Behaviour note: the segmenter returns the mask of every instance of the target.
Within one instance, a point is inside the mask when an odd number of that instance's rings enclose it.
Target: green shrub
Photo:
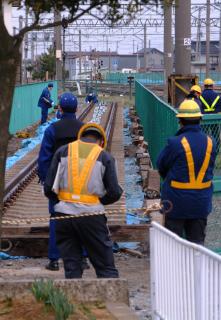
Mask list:
[[[58,320],[64,320],[68,319],[69,315],[73,314],[74,310],[74,305],[70,304],[66,296],[62,290],[58,288],[56,288],[51,280],[45,281],[41,279],[42,280],[35,281],[32,286],[31,290],[35,297],[37,301],[43,301],[46,307],[50,307],[54,310],[55,314],[55,319]]]

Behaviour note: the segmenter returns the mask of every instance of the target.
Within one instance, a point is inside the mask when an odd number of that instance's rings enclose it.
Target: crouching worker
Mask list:
[[[83,126],[80,130],[78,136],[78,140],[60,148],[55,154],[44,185],[45,195],[49,198],[57,198],[59,202],[55,206],[56,217],[66,217],[56,221],[56,237],[57,245],[64,264],[65,278],[81,278],[83,273],[82,266],[82,246],[87,250],[89,258],[96,272],[97,277],[102,278],[118,278],[118,272],[115,266],[112,248],[112,243],[106,223],[107,220],[104,214],[95,215],[96,212],[103,212],[104,206],[115,202],[119,200],[122,194],[122,190],[118,183],[114,157],[104,150],[106,145],[106,137],[103,128],[96,124],[90,123]],[[69,217],[73,215],[76,217]]]
[[[160,175],[164,179],[161,196],[162,200],[169,200],[173,205],[172,210],[165,216],[165,227],[178,235],[198,244],[203,244],[205,237],[205,230],[207,223],[207,217],[212,209],[212,203],[213,187],[212,183],[215,160],[216,149],[215,142],[200,129],[200,121],[202,117],[199,106],[195,101],[189,100],[185,100],[179,107],[177,116],[179,120],[180,129],[175,136],[170,138],[167,145],[162,151],[158,158],[157,164]]]

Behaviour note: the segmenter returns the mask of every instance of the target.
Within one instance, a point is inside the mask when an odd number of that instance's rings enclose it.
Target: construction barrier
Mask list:
[[[217,320],[221,319],[221,256],[203,247],[182,239],[176,235],[155,222],[152,222],[150,230],[151,278],[151,292],[152,314],[152,320]]]
[[[151,160],[154,168],[156,168],[156,161],[160,152],[166,144],[169,137],[174,135],[179,128],[178,121],[176,117],[177,110],[165,102],[148,89],[142,84],[137,81],[135,83],[135,107],[143,126],[145,139],[148,143]],[[217,147],[217,154],[215,166],[213,183],[215,192],[221,192],[221,118],[221,114],[209,114],[203,116],[202,125],[202,129],[215,140]]]
[[[43,82],[39,83],[34,83],[25,85],[17,86],[15,87],[13,99],[12,109],[10,121],[10,125],[9,129],[11,134],[13,134],[20,130],[21,130],[31,125],[40,120],[41,116],[41,108],[38,107],[38,100],[40,96],[43,89],[47,86],[48,82]],[[57,89],[58,91],[57,81],[49,81],[55,84],[51,92],[52,98],[56,104],[57,101]]]

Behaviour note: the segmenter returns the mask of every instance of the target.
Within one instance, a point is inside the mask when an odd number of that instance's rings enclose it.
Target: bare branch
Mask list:
[[[15,37],[21,38],[19,37],[22,37],[23,38],[25,34],[26,33],[33,30],[41,30],[54,27],[59,26],[62,24],[62,21],[58,21],[47,23],[43,25],[39,25],[39,17],[37,21],[36,19],[35,22],[29,26],[25,27],[22,29],[20,31]],[[92,5],[86,9],[83,10],[78,14],[69,18],[65,19],[67,24],[69,24],[75,21],[91,10],[95,8],[97,5],[98,4],[93,4],[95,5]],[[104,5],[106,2],[106,0],[102,1],[101,1],[99,5]]]

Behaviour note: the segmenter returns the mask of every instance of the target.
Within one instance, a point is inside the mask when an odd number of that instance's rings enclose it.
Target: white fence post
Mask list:
[[[155,240],[155,232],[154,228],[150,227],[150,274],[151,292],[151,306],[152,320],[157,320],[159,319],[157,315],[156,314],[156,292],[155,288],[156,282],[155,267],[156,269],[155,260],[155,253],[156,255],[155,248],[155,244],[154,246]]]
[[[155,222],[152,222],[150,230],[150,253],[151,291],[152,313],[152,320],[158,320],[221,320],[221,257],[218,255],[202,246],[184,240]]]
[[[202,255],[199,251],[195,251],[194,254],[194,289],[195,309],[195,320],[201,320],[203,319],[202,308],[202,292],[203,288],[202,283],[203,279],[202,278],[203,274],[202,263]]]

